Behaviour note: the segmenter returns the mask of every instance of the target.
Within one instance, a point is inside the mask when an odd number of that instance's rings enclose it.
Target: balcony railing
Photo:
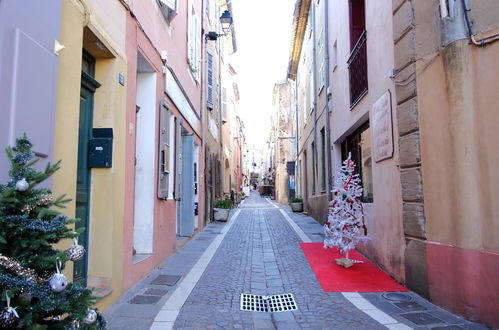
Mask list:
[[[357,104],[363,96],[367,93],[368,89],[367,59],[366,36],[366,31],[364,31],[354,47],[348,60],[350,91],[351,108]]]

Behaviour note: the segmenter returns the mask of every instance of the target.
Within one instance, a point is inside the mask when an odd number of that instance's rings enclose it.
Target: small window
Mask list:
[[[372,145],[371,130],[368,121],[354,132],[346,138],[346,139],[342,144],[342,160],[347,159],[349,153],[351,154],[351,158],[354,162],[356,166],[356,172],[360,177],[363,190],[363,194],[362,201],[365,203],[373,203],[374,199],[373,192],[372,161]]]

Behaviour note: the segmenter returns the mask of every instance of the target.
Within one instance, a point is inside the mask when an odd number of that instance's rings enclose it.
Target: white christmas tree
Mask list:
[[[349,259],[348,254],[351,249],[355,249],[356,244],[369,238],[365,234],[365,224],[364,213],[361,199],[363,190],[360,184],[359,174],[355,174],[355,165],[349,153],[348,159],[345,160],[341,169],[338,173],[333,191],[333,199],[330,203],[329,208],[328,219],[324,226],[325,237],[324,244],[324,248],[334,247],[338,247],[340,253],[345,254],[346,258],[336,260],[337,264],[341,265],[347,268],[353,265],[357,261]]]

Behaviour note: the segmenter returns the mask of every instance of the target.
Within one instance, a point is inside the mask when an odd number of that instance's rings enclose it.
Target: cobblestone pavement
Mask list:
[[[408,293],[412,301],[406,305],[388,301],[378,293],[353,294],[372,310],[364,312],[361,306],[354,306],[342,293],[324,293],[299,245],[303,241],[287,221],[295,223],[310,241],[319,242],[323,240],[322,227],[313,219],[303,214],[291,212],[288,206],[279,205],[262,198],[255,192],[239,206],[240,212],[178,313],[170,324],[176,329],[384,329],[487,329],[484,326],[466,321],[435,306],[413,293]],[[155,270],[126,293],[106,314],[110,329],[149,329],[164,304],[169,298],[217,235],[221,234],[225,223],[215,223],[209,225],[183,248],[165,261],[160,270]],[[298,309],[294,311],[272,313],[240,311],[240,297],[241,293],[268,295],[290,293],[294,295]],[[178,283],[166,287],[152,284],[157,275],[173,274],[183,276]],[[132,299],[138,296],[146,296],[151,289],[160,290],[165,288],[169,291],[145,304],[135,304]],[[154,323],[162,325],[153,329],[172,328],[164,323]],[[383,318],[391,320],[385,327],[380,323]]]
[[[203,329],[220,328],[298,329],[303,328],[353,329],[383,329],[381,325],[367,315],[357,309],[338,293],[327,293],[323,292],[299,246],[300,240],[277,209],[255,194],[241,206],[242,210],[205,272],[185,303],[175,323],[175,328],[199,328]],[[240,311],[240,293],[263,294],[293,293],[298,307],[298,311],[270,313]]]

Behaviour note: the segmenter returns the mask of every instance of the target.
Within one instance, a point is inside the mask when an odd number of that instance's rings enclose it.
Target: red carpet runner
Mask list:
[[[349,254],[350,259],[360,260],[365,262],[356,264],[352,267],[346,269],[335,264],[335,259],[344,257],[339,254],[336,248],[323,249],[323,243],[300,243],[301,247],[313,270],[320,284],[325,292],[374,292],[397,291],[408,291],[405,287],[399,284],[385,273],[370,262],[364,257],[356,251],[352,250]]]

